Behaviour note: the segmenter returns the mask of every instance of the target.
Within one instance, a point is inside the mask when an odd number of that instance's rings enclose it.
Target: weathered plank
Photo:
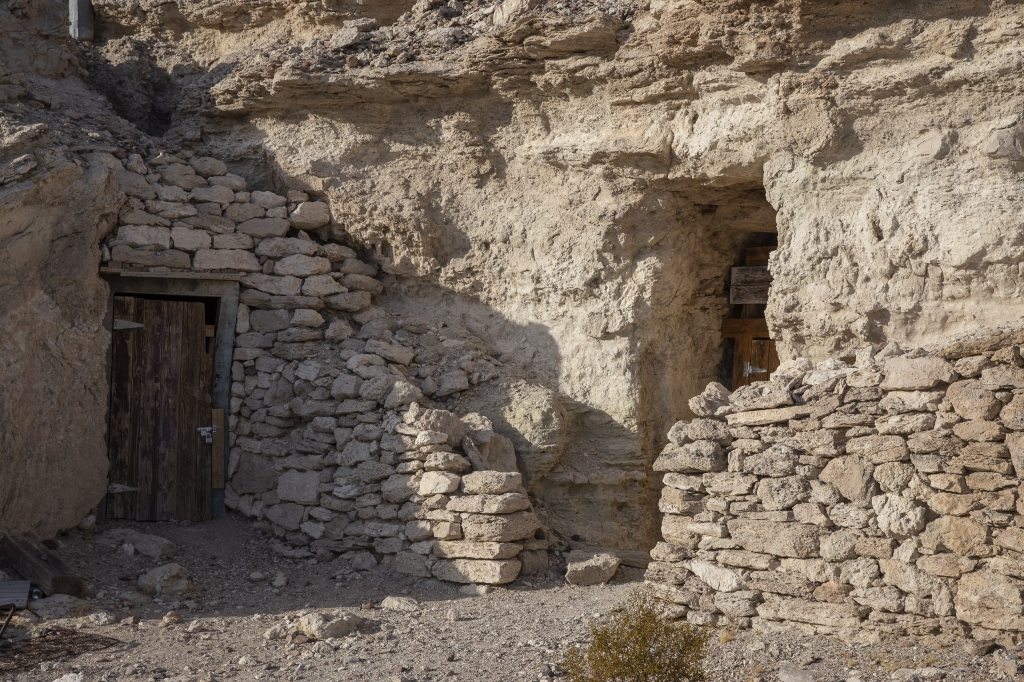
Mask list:
[[[758,284],[756,285],[734,285],[730,287],[730,305],[767,305],[770,291],[770,285],[766,284]]]
[[[212,371],[212,363],[205,351],[205,313],[203,303],[183,302],[181,306],[181,330],[177,352],[179,365],[177,395],[177,417],[175,437],[174,484],[175,518],[194,520],[209,518],[210,476],[210,453],[212,449],[198,433],[197,428],[210,425],[209,375]]]
[[[211,425],[218,427],[213,437],[213,443],[211,455],[211,471],[212,475],[211,488],[216,489],[221,489],[225,487],[225,417],[224,419],[225,411],[222,409],[213,409],[211,412]]]
[[[40,544],[7,536],[0,539],[0,555],[18,574],[34,583],[48,596],[55,594],[65,594],[77,597],[83,596],[85,592],[85,583],[81,578],[74,576],[70,569],[58,558]]]
[[[769,338],[767,323],[764,318],[728,318],[722,320],[722,334],[724,338],[734,338],[740,336],[748,336],[756,338]]]
[[[750,285],[770,285],[772,282],[772,277],[767,267],[761,266],[740,266],[731,268],[731,274],[730,283],[733,286]]]
[[[109,438],[109,483],[134,488],[138,479],[139,435],[140,416],[135,406],[141,395],[143,382],[142,353],[143,329],[137,328],[116,331],[113,335]],[[108,495],[106,499],[106,514],[108,518],[136,518],[138,495],[137,491]],[[141,320],[137,298],[118,296],[114,298],[114,317],[137,323]]]

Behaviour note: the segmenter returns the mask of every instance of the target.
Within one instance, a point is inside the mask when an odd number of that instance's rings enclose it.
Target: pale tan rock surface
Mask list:
[[[728,313],[725,279],[754,232],[779,232],[767,318],[783,357],[849,355],[864,342],[934,341],[976,326],[1016,319],[1020,289],[1015,196],[1022,134],[1011,76],[1021,7],[1008,2],[980,8],[968,3],[742,9],[727,15],[720,6],[667,1],[643,7],[607,2],[557,12],[548,6],[469,4],[460,13],[439,7],[261,2],[235,6],[190,5],[173,14],[107,0],[96,3],[99,42],[81,53],[90,81],[125,119],[194,155],[146,168],[144,160],[111,170],[126,194],[150,209],[154,227],[207,222],[210,232],[259,239],[294,236],[297,225],[359,249],[372,262],[345,270],[349,255],[331,261],[353,286],[327,300],[326,309],[370,316],[380,310],[462,323],[498,351],[508,375],[483,388],[460,366],[431,377],[424,394],[485,415],[514,446],[518,465],[551,527],[610,545],[648,548],[658,538],[658,477],[650,470],[670,425],[690,413],[689,400],[721,372],[720,320]],[[88,90],[62,31],[57,7],[4,19],[4,81],[5,118],[48,123],[69,157],[143,138]],[[84,487],[95,500],[70,505],[66,517],[88,510],[100,496],[102,385],[90,393],[105,346],[98,337],[83,364],[50,357],[41,371],[80,423],[91,462]],[[120,261],[153,267],[254,268],[243,247],[222,239],[215,249],[150,251],[117,245]],[[74,330],[100,330],[102,313],[97,305],[76,305],[76,313],[23,346],[33,350]],[[309,358],[315,334],[291,331],[268,348],[295,361]],[[4,152],[4,187],[47,161]],[[799,405],[741,417],[749,427],[807,417]],[[17,434],[38,432],[30,397],[15,396]],[[959,428],[978,443],[998,440],[1004,433],[981,422]],[[111,129],[78,136],[68,110]],[[58,197],[50,207],[103,196],[106,186]],[[306,274],[325,269],[321,262],[292,262],[282,270]],[[1013,372],[987,378],[1003,389],[1024,385]],[[720,402],[720,392],[693,403],[706,418]],[[758,404],[788,405],[784,392],[774,388]],[[897,418],[880,426],[893,434],[917,427]],[[95,252],[74,262],[92,274],[99,261]],[[376,306],[358,283],[384,289]],[[82,276],[76,296],[103,286]],[[897,447],[871,463],[903,461]],[[102,209],[113,214],[123,206],[118,196]],[[33,292],[53,289],[19,276]],[[380,23],[339,24],[370,15]],[[311,283],[308,292],[326,293],[323,280]]]

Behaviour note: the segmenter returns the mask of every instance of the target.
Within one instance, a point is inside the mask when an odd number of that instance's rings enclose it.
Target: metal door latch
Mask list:
[[[769,371],[766,369],[757,367],[752,365],[748,362],[745,362],[743,366],[743,376],[746,377],[752,374],[766,373]]]
[[[213,440],[213,434],[218,430],[218,426],[208,426],[206,427],[198,427],[197,431],[200,435],[204,437],[207,444],[212,444]]]

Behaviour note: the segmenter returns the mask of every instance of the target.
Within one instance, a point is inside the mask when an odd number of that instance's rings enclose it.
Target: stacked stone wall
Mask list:
[[[833,359],[814,366],[804,359],[784,363],[769,379],[730,392],[716,383],[689,402],[698,419],[674,424],[654,469],[664,474],[660,504],[663,540],[653,550],[647,578],[680,616],[692,622],[769,630],[784,627],[855,637],[954,632],[981,638],[1019,639],[1024,631],[1024,524],[1021,479],[1024,469],[1024,362],[1019,351],[1020,332],[958,343],[938,350],[903,353],[894,343],[877,352],[865,347],[851,364]]]
[[[481,414],[456,415],[435,402],[497,377],[499,365],[479,339],[460,326],[414,316],[394,317],[374,302],[386,293],[376,265],[361,260],[353,249],[318,238],[317,229],[331,225],[328,205],[300,192],[247,191],[245,179],[227,173],[225,164],[215,159],[164,154],[145,160],[136,154],[123,161],[102,155],[128,199],[103,247],[106,272],[191,273],[239,280],[240,288],[230,390],[227,507],[269,523],[278,539],[276,550],[294,558],[343,559],[351,570],[364,570],[384,561],[399,572],[457,582],[499,584],[546,567],[548,540],[523,486],[512,444]]]

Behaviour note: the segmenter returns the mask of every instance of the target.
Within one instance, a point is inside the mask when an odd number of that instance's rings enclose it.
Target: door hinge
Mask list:
[[[745,362],[743,366],[743,376],[746,377],[753,374],[766,373],[769,371],[766,369],[757,367],[752,365],[748,362]]]
[[[206,427],[198,427],[197,431],[200,435],[204,437],[207,444],[213,444],[213,434],[218,431],[218,426],[208,426]]]
[[[143,324],[125,320],[115,319],[113,321],[113,330],[117,330],[136,329],[143,328]]]

